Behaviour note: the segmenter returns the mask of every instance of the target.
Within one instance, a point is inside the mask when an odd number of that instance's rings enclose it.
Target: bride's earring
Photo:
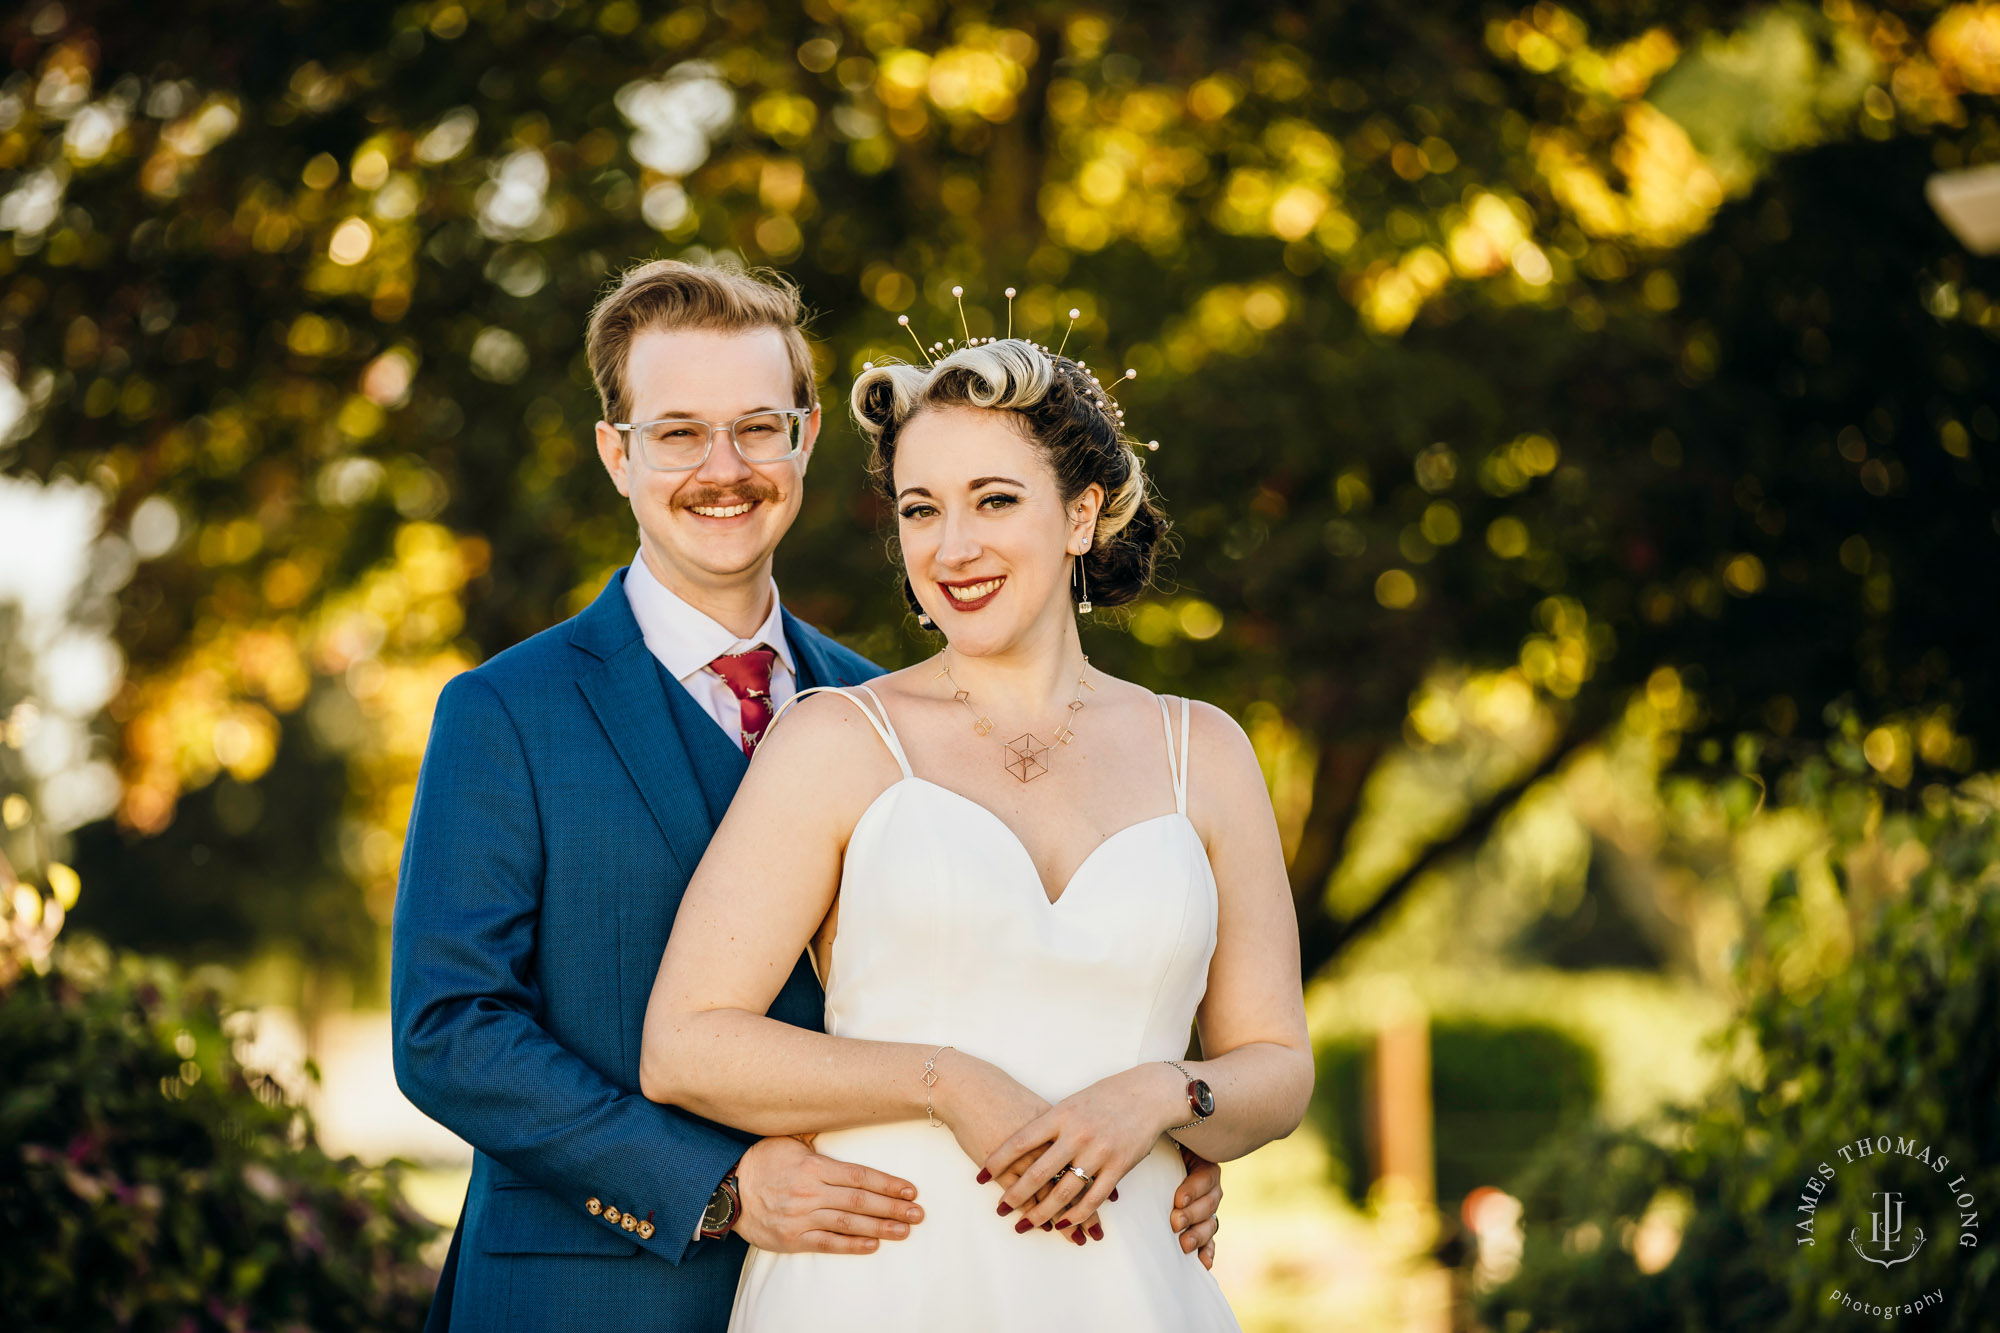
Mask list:
[[[1072,584],[1078,614],[1089,614],[1092,610],[1092,605],[1089,599],[1083,567],[1083,555],[1079,554],[1074,560]]]
[[[919,623],[923,628],[928,629],[934,628],[933,623],[925,612],[918,610],[917,617]]]

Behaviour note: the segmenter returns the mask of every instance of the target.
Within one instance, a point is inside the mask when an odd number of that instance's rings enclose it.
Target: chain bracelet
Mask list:
[[[1203,1124],[1209,1117],[1197,1115],[1196,1118],[1183,1124],[1171,1126],[1166,1132],[1171,1134]],[[1165,1063],[1175,1068],[1186,1081],[1193,1082],[1193,1077],[1180,1061],[1171,1059],[1165,1059],[1160,1062]]]
[[[936,1119],[931,1098],[927,1091],[935,1086],[938,1076],[936,1061],[945,1049],[954,1049],[948,1045],[940,1045],[926,1061],[924,1065],[922,1080],[927,1090],[926,1105],[926,1116],[931,1127],[946,1127],[944,1123]]]

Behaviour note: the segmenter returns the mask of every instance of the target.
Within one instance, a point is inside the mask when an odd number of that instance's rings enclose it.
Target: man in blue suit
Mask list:
[[[909,1182],[817,1154],[796,1138],[758,1139],[645,1099],[639,1092],[640,1033],[655,974],[683,892],[776,707],[804,687],[863,682],[881,670],[788,614],[771,577],[774,550],[796,515],[821,415],[796,292],[777,282],[664,260],[633,268],[591,314],[586,348],[606,416],[596,427],[600,458],[639,521],[640,551],[584,612],[451,681],[439,699],[407,837],[393,931],[391,983],[397,1081],[415,1104],[475,1147],[473,1174],[428,1323],[431,1330],[537,1330],[588,1326],[718,1333],[725,1327],[746,1244],[862,1255],[922,1224],[922,1209]],[[1183,1184],[1172,1225],[1209,1261],[1220,1178],[1204,1163]],[[771,1007],[773,1017],[818,1029],[824,996],[803,957]]]

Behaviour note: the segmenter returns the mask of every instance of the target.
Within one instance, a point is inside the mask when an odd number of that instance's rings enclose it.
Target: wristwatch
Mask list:
[[[719,1239],[728,1234],[741,1216],[741,1200],[737,1174],[733,1171],[722,1180],[713,1193],[701,1218],[699,1233],[702,1239]]]
[[[1176,1069],[1188,1080],[1186,1086],[1190,1114],[1193,1118],[1185,1123],[1169,1127],[1168,1133],[1175,1132],[1200,1125],[1214,1114],[1215,1104],[1211,1088],[1204,1080],[1191,1076],[1183,1064],[1175,1060],[1164,1060]]]

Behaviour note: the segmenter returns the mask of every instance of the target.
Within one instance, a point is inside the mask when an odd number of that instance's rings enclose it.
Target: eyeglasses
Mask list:
[[[708,459],[716,431],[727,431],[738,456],[748,464],[764,464],[785,461],[795,456],[803,446],[806,422],[812,413],[806,409],[776,409],[744,414],[723,426],[691,417],[667,417],[639,423],[611,423],[623,435],[628,448],[637,453],[648,467],[660,471],[685,471],[700,467]]]

